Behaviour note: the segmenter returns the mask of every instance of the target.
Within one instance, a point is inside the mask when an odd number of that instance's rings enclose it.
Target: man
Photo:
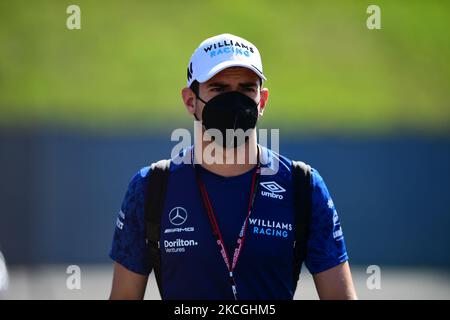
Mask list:
[[[161,220],[160,245],[160,264],[161,294],[163,299],[292,299],[296,289],[294,262],[295,232],[292,184],[292,161],[257,144],[255,125],[267,105],[269,90],[262,85],[265,79],[259,52],[255,46],[246,40],[230,34],[223,34],[204,40],[192,55],[188,68],[187,86],[181,92],[187,111],[202,124],[201,135],[197,136],[193,147],[187,148],[171,160],[168,181]],[[336,210],[322,178],[316,170],[311,169],[312,208],[307,243],[305,264],[313,275],[320,299],[356,299],[342,232]],[[110,256],[115,262],[111,299],[142,299],[154,261],[150,261],[144,214],[144,198],[150,167],[144,167],[133,177],[122,205],[116,227]],[[230,129],[247,135],[226,136]]]

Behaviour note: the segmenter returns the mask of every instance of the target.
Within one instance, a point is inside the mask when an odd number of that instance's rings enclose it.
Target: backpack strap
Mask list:
[[[305,260],[307,252],[307,244],[310,222],[311,224],[312,206],[311,170],[311,167],[303,162],[299,161],[292,161],[293,196],[294,200],[293,201],[295,216],[295,225],[296,227],[294,251],[294,267],[293,274],[295,286],[296,287],[300,275],[302,264]]]
[[[149,248],[149,258],[152,268],[154,271],[160,293],[162,297],[161,273],[160,238],[160,231],[161,221],[169,174],[170,160],[161,160],[150,165],[150,172],[147,181],[147,185],[144,204],[146,231],[146,242]]]

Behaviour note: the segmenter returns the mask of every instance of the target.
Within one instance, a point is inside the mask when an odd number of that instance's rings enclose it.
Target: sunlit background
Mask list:
[[[179,93],[186,83],[186,68],[192,52],[205,38],[222,33],[236,34],[254,43],[261,52],[270,95],[269,102],[259,128],[280,128],[280,152],[290,158],[307,162],[320,171],[329,188],[341,218],[359,297],[369,299],[450,299],[450,209],[447,201],[450,195],[450,2],[441,1],[105,1],[0,1],[0,243],[0,250],[4,255],[10,276],[9,291],[0,292],[0,296],[9,299],[104,299],[109,293],[113,266],[108,255],[117,214],[129,180],[140,168],[168,156],[176,142],[170,141],[170,132],[178,127],[193,129],[193,120],[183,106]],[[366,25],[367,7],[372,4],[381,7],[381,30],[369,30]],[[74,3],[81,8],[81,30],[68,30],[66,8]],[[317,298],[310,275],[301,276],[296,298]],[[82,289],[67,290],[68,265],[80,265]],[[367,268],[375,264],[381,269],[381,288],[372,290],[367,287]],[[152,277],[146,298],[159,298]]]

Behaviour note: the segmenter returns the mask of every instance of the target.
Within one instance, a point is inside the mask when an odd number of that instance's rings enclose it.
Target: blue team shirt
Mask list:
[[[233,299],[226,266],[216,244],[195,178],[195,169],[190,163],[192,146],[172,160],[161,224],[160,242],[161,246],[161,278],[163,299]],[[293,299],[296,287],[293,277],[293,250],[295,231],[291,175],[292,161],[266,148],[261,147],[262,174],[246,234],[246,240],[234,273],[239,299]],[[149,167],[144,167],[133,177],[129,185],[117,219],[110,256],[115,261],[135,273],[147,275],[151,272],[148,250],[145,240],[144,201],[146,178],[149,173]],[[330,269],[348,259],[339,218],[328,190],[319,172],[312,167],[312,217],[305,264],[309,271],[314,274]],[[233,253],[238,235],[246,216],[253,170],[235,177],[222,177],[199,167],[202,180],[205,184],[229,255]]]

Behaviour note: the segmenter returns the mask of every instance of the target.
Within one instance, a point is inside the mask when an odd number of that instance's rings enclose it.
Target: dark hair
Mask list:
[[[199,82],[196,80],[194,80],[190,86],[190,88],[198,97],[199,93]]]

